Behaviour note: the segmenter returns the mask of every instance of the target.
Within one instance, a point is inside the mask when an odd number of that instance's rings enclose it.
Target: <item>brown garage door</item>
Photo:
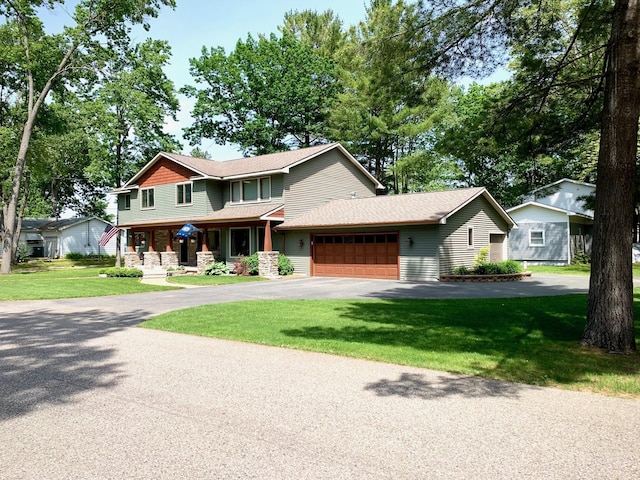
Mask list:
[[[399,279],[398,257],[399,253],[398,233],[359,233],[357,234],[319,234],[313,236],[312,275],[319,276],[367,278]]]

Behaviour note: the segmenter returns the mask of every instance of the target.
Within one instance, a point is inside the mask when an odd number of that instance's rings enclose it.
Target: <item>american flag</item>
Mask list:
[[[103,233],[99,241],[99,245],[101,246],[105,246],[109,241],[112,237],[113,237],[119,232],[119,228],[116,227],[111,225],[107,225],[105,228]]]

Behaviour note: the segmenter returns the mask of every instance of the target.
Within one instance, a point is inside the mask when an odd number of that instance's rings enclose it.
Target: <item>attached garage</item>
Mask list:
[[[397,232],[385,233],[360,233],[346,234],[322,233],[312,235],[312,275],[318,276],[364,278],[393,279],[399,279],[399,236]]]
[[[506,257],[509,232],[516,224],[483,187],[446,191],[335,200],[290,219],[285,216],[285,222],[276,228],[284,237],[285,254],[290,258],[298,273],[314,276],[368,278],[406,280],[430,280],[439,278],[440,274],[451,273],[456,266],[471,267],[481,248],[490,247],[492,259],[498,260]]]

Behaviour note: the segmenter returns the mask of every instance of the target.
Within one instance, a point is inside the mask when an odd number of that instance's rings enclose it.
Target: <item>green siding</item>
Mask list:
[[[421,226],[409,226],[400,228],[400,280],[431,280],[439,278],[438,251],[438,225],[423,225]],[[410,246],[409,238],[413,239]]]
[[[213,180],[208,180],[205,182],[208,201],[207,204],[207,213],[212,213],[223,208],[224,204],[223,197],[223,188],[224,182],[217,181]]]
[[[350,198],[352,192],[355,192],[357,198],[376,196],[375,186],[369,178],[341,153],[335,149],[320,156],[292,168],[290,172],[284,179],[284,193],[286,202],[285,219],[294,218],[303,213],[333,200]]]
[[[294,272],[298,274],[310,276],[310,233],[307,231],[287,231],[282,234],[284,241],[284,253],[291,261],[294,266]],[[304,246],[300,247],[299,242],[302,238]]]
[[[447,223],[440,226],[440,243],[439,252],[440,266],[439,274],[451,273],[456,266],[472,266],[475,258],[481,248],[490,246],[490,233],[508,233],[508,227],[506,222],[489,203],[484,197],[479,197],[447,219]],[[474,233],[473,248],[468,248],[467,243],[468,227],[473,227]]]

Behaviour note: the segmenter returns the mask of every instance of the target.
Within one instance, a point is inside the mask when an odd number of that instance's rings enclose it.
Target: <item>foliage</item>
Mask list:
[[[190,85],[181,91],[196,101],[193,112],[194,124],[185,129],[185,136],[194,146],[204,138],[214,139],[219,144],[231,143],[238,145],[247,154],[265,154],[316,144],[325,141],[324,122],[337,92],[337,86],[331,61],[319,54],[292,34],[285,31],[279,39],[275,34],[255,40],[250,34],[245,42],[238,40],[234,51],[227,55],[223,48],[203,48],[200,59],[190,58],[190,71],[196,82],[204,87],[200,89]]]
[[[475,255],[473,265],[475,267],[485,264],[488,260],[490,250],[490,246],[485,246],[480,248],[478,253]]]
[[[245,267],[245,271],[252,275],[259,275],[259,260],[257,252],[247,257],[243,257],[242,262]],[[290,260],[287,256],[283,254],[279,254],[278,259],[278,274],[282,276],[291,275],[294,271],[294,267]]]
[[[446,122],[451,110],[449,100],[452,90],[447,82],[415,67],[413,52],[417,42],[406,33],[413,31],[418,6],[404,2],[376,1],[367,10],[366,20],[350,31],[345,45],[335,56],[341,83],[344,89],[339,95],[330,117],[331,136],[347,145],[349,149],[379,181],[397,193],[432,189],[447,185],[452,176],[449,172],[453,167],[452,163],[425,152],[437,137],[436,123]],[[442,172],[443,177],[435,177]]]
[[[119,277],[138,278],[143,276],[143,273],[140,269],[134,268],[111,267],[113,268],[100,269],[99,273],[108,277]]]
[[[2,257],[11,259],[17,247],[18,224],[24,213],[28,196],[28,181],[30,162],[33,152],[29,149],[39,136],[47,132],[39,127],[47,124],[46,113],[50,104],[57,101],[64,103],[66,98],[94,81],[95,72],[99,71],[103,54],[128,37],[131,24],[142,24],[147,28],[146,19],[156,15],[162,6],[175,6],[174,0],[156,0],[96,2],[92,0],[77,1],[73,12],[66,11],[65,5],[54,1],[29,0],[17,2],[2,2],[0,12],[4,20],[0,28],[0,62],[5,73],[0,81],[0,144],[2,148],[0,181],[2,212]],[[47,33],[39,14],[60,7],[70,21],[61,33]],[[7,274],[11,272],[11,262],[1,264],[0,273]]]
[[[214,276],[226,275],[230,273],[229,269],[226,262],[221,262],[215,261],[205,268],[204,273],[205,275]]]
[[[586,265],[591,263],[591,256],[583,250],[577,250],[574,255],[574,256],[571,261],[572,264],[577,265]]]
[[[97,259],[106,260],[115,259],[115,255],[110,255],[106,254],[102,255],[94,254],[84,254],[76,252],[70,252],[65,255],[65,259],[72,260],[86,260]]]
[[[474,263],[474,267],[470,268],[463,266],[456,267],[452,270],[454,275],[490,275],[513,274],[520,273],[524,270],[522,266],[519,262],[512,260],[508,260],[500,262],[487,262],[486,260],[480,263]]]
[[[287,256],[283,254],[279,254],[278,259],[278,271],[279,275],[284,276],[291,275],[294,271],[294,267],[290,260]]]
[[[19,263],[24,263],[28,258],[28,248],[27,244],[23,243],[20,243],[16,252],[16,262]]]

